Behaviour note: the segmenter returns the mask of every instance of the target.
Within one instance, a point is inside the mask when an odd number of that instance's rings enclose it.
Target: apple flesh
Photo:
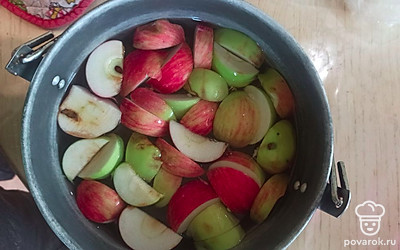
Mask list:
[[[260,124],[260,115],[259,110],[256,104],[249,96],[246,92],[238,90],[233,92],[226,97],[219,106],[214,119],[213,128],[214,136],[219,140],[227,142],[233,147],[239,148],[247,146],[253,139],[258,131]]]
[[[218,236],[204,240],[200,241],[196,241],[194,242],[196,250],[215,250],[230,249],[238,245],[245,236],[245,232],[243,229],[240,224],[226,232]]]
[[[81,86],[73,85],[65,99],[60,105],[57,118],[60,128],[67,134],[80,138],[96,138],[114,129],[119,124],[121,117],[121,113],[117,106],[112,101],[100,98],[92,94],[87,90]]]
[[[182,118],[180,121],[181,124],[194,133],[205,136],[209,134],[212,131],[214,118],[218,107],[218,103],[206,101],[205,100],[201,100],[193,106]]]
[[[219,201],[216,194],[210,185],[206,181],[199,179],[192,181],[188,182],[179,188],[172,197],[168,205],[167,214],[167,219],[170,226],[175,232],[179,233],[183,233],[187,228],[192,220],[202,211],[207,207]]]
[[[278,115],[282,118],[286,118],[291,116],[294,112],[294,107],[295,107],[293,94],[288,85],[286,81],[279,72],[273,69],[268,69],[265,73],[257,75],[262,86],[271,99]]]
[[[291,123],[287,120],[281,120],[271,127],[265,136],[259,147],[256,160],[265,171],[270,174],[274,174],[283,172],[288,169],[294,157],[296,149],[295,129]]]
[[[143,179],[147,182],[149,182],[155,177],[159,170],[162,164],[161,157],[161,152],[157,147],[153,145],[151,141],[144,135],[133,132],[127,144],[125,156],[125,161],[130,164],[136,173]]]
[[[120,91],[122,78],[122,74],[124,51],[124,47],[121,41],[116,40],[112,40],[104,43],[97,47],[90,55],[87,62],[85,71],[88,84],[91,90],[97,95],[101,97],[108,98],[117,95]]]
[[[63,171],[66,176],[68,180],[72,182],[78,174],[92,159],[98,152],[101,148],[109,142],[109,138],[102,136],[104,137],[100,137],[93,139],[82,139],[75,142],[68,147],[63,156],[62,161],[62,165]]]
[[[80,210],[85,217],[90,220],[99,223],[108,223],[116,220],[122,211],[126,206],[124,202],[113,189],[102,183],[97,181],[89,180],[83,180],[77,187],[76,195],[76,199],[77,205]]]
[[[188,110],[192,107],[198,102],[199,102],[201,98],[193,96],[184,94],[168,94],[170,95],[159,94],[159,95],[172,109],[177,119],[181,119]]]
[[[225,28],[220,28],[215,31],[215,42],[217,43],[232,53],[250,63],[258,68],[262,65],[265,59],[264,53],[254,40],[245,34],[236,30]]]
[[[194,68],[203,68],[210,69],[212,64],[212,54],[213,48],[214,32],[212,28],[204,24],[200,23],[195,26],[194,45],[193,53],[194,55]]]
[[[172,47],[181,43],[185,41],[185,37],[183,28],[179,25],[170,23],[167,19],[160,19],[138,27],[135,30],[133,38],[133,47],[144,50],[155,50],[167,48]]]
[[[182,182],[182,177],[174,175],[170,173],[162,168],[158,172],[155,177],[153,183],[153,188],[163,195],[163,197],[154,205],[157,207],[162,207],[166,206],[169,202],[172,196],[180,186]]]
[[[123,210],[119,219],[119,230],[122,238],[127,245],[133,249],[138,250],[168,250],[173,248],[179,244],[183,237],[174,232],[159,221],[139,209],[139,208],[128,206]]]
[[[179,151],[191,159],[198,162],[210,162],[215,160],[219,158],[225,151],[228,145],[226,143],[217,141],[194,133],[177,122],[171,120],[169,125],[171,138],[174,144]]]
[[[133,206],[142,207],[151,205],[157,202],[162,196],[162,195],[146,183],[143,179],[139,177],[133,169],[132,166],[124,162],[119,165],[115,170],[113,176],[113,181],[115,189],[121,198],[127,203]]]
[[[226,82],[223,77],[222,77],[217,73],[211,70],[207,69],[199,68],[195,68],[190,75],[189,80],[190,89],[200,97],[201,99],[214,102],[219,102],[223,100],[228,94],[228,86]]]
[[[278,199],[282,197],[285,193],[290,179],[287,174],[278,174],[274,175],[269,179],[267,181],[260,190],[255,199],[252,205],[250,212],[250,218],[256,222],[260,223],[266,219],[275,205]]]

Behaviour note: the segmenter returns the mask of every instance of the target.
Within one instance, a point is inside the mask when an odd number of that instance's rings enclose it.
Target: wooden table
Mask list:
[[[400,104],[400,25],[389,26],[365,14],[358,14],[349,10],[341,0],[305,0],[301,1],[277,0],[248,0],[253,4],[274,18],[296,38],[314,63],[322,78],[329,101],[335,128],[335,155],[337,159],[345,161],[352,193],[352,202],[348,210],[339,220],[317,211],[306,228],[292,244],[289,249],[345,249],[345,243],[357,244],[356,240],[370,240],[370,249],[398,249],[400,245],[400,116],[399,112]],[[20,147],[20,128],[22,108],[29,83],[0,69],[0,145],[4,150],[22,178],[23,174]],[[44,30],[21,20],[0,6],[0,60],[2,69],[10,57],[11,51],[20,44],[45,32]],[[356,206],[367,200],[371,200],[383,205],[386,209],[386,213],[381,219],[381,229],[376,236],[364,236],[360,229],[358,218],[355,213]],[[382,241],[391,240],[389,244],[396,240],[396,246],[371,246],[379,237]],[[348,246],[352,249],[365,249],[366,246]],[[56,30],[56,34],[63,30]]]

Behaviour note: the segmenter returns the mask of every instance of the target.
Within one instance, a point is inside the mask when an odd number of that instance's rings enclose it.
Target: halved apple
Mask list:
[[[167,205],[173,195],[180,186],[182,181],[182,177],[174,175],[170,173],[162,168],[161,168],[156,175],[153,182],[153,188],[162,194],[164,196],[154,205],[157,207],[163,207]]]
[[[183,237],[181,236],[165,226],[165,225],[136,207],[128,206],[122,212],[119,219],[119,230],[122,238],[127,245],[133,249],[138,250],[168,250],[173,248],[179,244]]]
[[[104,43],[97,47],[90,55],[86,64],[86,68],[85,72],[87,81],[90,88],[97,96],[108,98],[116,95],[120,92],[122,77],[123,62],[124,52],[124,47],[121,41],[117,40],[112,40]]]
[[[181,119],[186,112],[194,105],[201,99],[198,97],[188,95],[184,94],[168,94],[170,95],[159,94],[159,95],[172,109],[177,119]]]
[[[218,107],[218,103],[204,100],[201,100],[193,106],[182,118],[180,121],[181,124],[194,133],[205,136],[209,134],[212,130],[213,126],[213,121]]]
[[[194,68],[204,68],[209,69],[211,68],[212,60],[213,43],[214,33],[212,28],[204,24],[200,23],[196,25],[195,30],[193,51],[194,57]]]

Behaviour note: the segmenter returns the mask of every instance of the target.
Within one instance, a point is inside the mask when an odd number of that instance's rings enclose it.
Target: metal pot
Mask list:
[[[82,17],[55,40],[51,34],[46,34],[17,48],[7,67],[9,71],[31,81],[23,113],[22,140],[23,161],[30,189],[40,210],[50,226],[62,241],[71,249],[121,249],[126,247],[118,234],[115,226],[99,225],[92,223],[83,217],[75,203],[73,185],[67,181],[62,172],[60,164],[60,157],[72,140],[59,129],[56,119],[59,105],[72,81],[79,81],[84,63],[91,51],[102,42],[112,38],[129,39],[135,26],[160,18],[203,20],[219,26],[229,27],[244,32],[253,38],[261,47],[267,56],[269,64],[280,71],[286,79],[294,94],[296,105],[295,121],[297,130],[297,156],[286,195],[279,201],[270,217],[263,223],[251,229],[237,249],[281,249],[288,246],[304,228],[317,208],[321,209],[337,217],[347,208],[350,198],[343,163],[338,164],[339,176],[342,187],[337,187],[336,176],[336,169],[333,158],[333,128],[326,96],[317,73],[309,59],[291,36],[287,34],[281,26],[252,6],[242,1],[206,0],[199,1],[185,0],[114,0],[97,7]],[[184,249],[192,248],[189,241],[183,242],[179,248]]]

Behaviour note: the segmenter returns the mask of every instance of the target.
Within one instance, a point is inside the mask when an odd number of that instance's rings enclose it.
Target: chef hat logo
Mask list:
[[[360,228],[363,233],[368,236],[370,236],[374,235],[378,233],[380,229],[380,224],[381,218],[385,213],[385,207],[380,204],[376,204],[375,202],[371,201],[366,201],[363,203],[358,205],[355,210],[356,215],[359,217],[360,224]]]

